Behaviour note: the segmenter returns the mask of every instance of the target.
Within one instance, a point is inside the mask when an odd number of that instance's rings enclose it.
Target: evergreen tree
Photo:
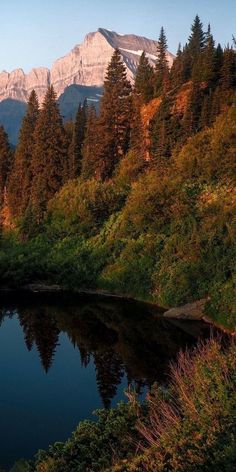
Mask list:
[[[50,86],[47,91],[39,117],[35,131],[35,143],[33,152],[31,169],[32,173],[32,182],[31,201],[33,212],[38,223],[42,221],[47,207],[47,203],[60,188],[65,181],[68,172],[66,155],[67,151],[67,145],[66,136],[56,99],[56,95],[52,86]]]
[[[156,95],[160,95],[161,93],[165,93],[168,88],[169,78],[169,69],[167,57],[167,41],[164,29],[162,26],[160,33],[157,49],[158,57],[156,62],[155,73],[155,91]]]
[[[87,102],[85,101],[83,106],[80,104],[77,112],[73,129],[73,133],[72,138],[69,149],[69,178],[74,178],[80,175],[81,171],[82,159],[82,149],[83,143],[85,136],[86,123],[87,115]]]
[[[14,162],[8,185],[8,199],[11,215],[14,217],[19,217],[23,215],[29,203],[32,179],[31,168],[31,162],[34,144],[34,133],[39,114],[39,108],[37,96],[34,90],[33,90],[30,95],[28,103],[27,113],[23,120],[21,131],[20,130],[19,142],[16,149]]]
[[[185,44],[182,55],[183,71],[184,82],[185,82],[191,79],[192,69],[192,60],[189,49],[188,44]]]
[[[193,24],[191,28],[191,34],[189,38],[188,47],[188,52],[190,56],[191,64],[191,70],[197,61],[199,57],[205,46],[205,34],[203,30],[203,26],[198,15],[196,15]]]
[[[134,89],[134,93],[138,100],[141,105],[148,102],[153,98],[154,92],[154,71],[152,66],[151,66],[145,53],[144,50],[141,56],[135,79]]]
[[[163,100],[155,116],[152,121],[151,127],[152,147],[151,151],[152,157],[152,162],[156,168],[157,167],[159,171],[165,167],[171,154],[172,128],[171,101],[170,97],[166,96]]]
[[[236,54],[232,47],[226,46],[228,47],[224,50],[223,57],[223,62],[221,70],[221,75],[220,82],[222,90],[225,91],[229,90],[235,86],[236,84]]]
[[[194,83],[191,92],[188,102],[187,108],[184,117],[183,121],[184,133],[186,137],[188,137],[197,132],[200,128],[200,124],[202,108],[202,93],[200,85],[198,83]]]
[[[126,75],[126,69],[121,56],[120,51],[116,49],[109,64],[104,84],[104,94],[101,101],[101,108],[98,131],[97,161],[96,176],[98,178],[105,179],[111,177],[116,166],[120,160],[126,153],[129,147],[130,131],[131,97],[131,86]]]
[[[98,153],[97,149],[98,143],[98,121],[95,106],[88,106],[85,134],[82,150],[82,163],[81,174],[83,179],[88,179],[96,177],[97,157]]]
[[[179,44],[176,56],[171,69],[170,74],[170,79],[172,86],[173,89],[179,88],[185,82],[186,76],[185,78],[184,63],[184,54],[181,48],[181,44]]]
[[[12,155],[9,143],[7,134],[5,131],[3,126],[0,126],[0,210],[2,206],[4,201],[4,196],[6,188],[7,179],[9,174],[11,163],[11,159]]]
[[[211,88],[215,85],[216,81],[216,57],[215,44],[211,31],[210,24],[208,27],[208,31],[206,37],[206,42],[205,47],[202,53],[202,79],[209,88]]]
[[[221,75],[221,71],[223,63],[223,57],[224,55],[223,50],[220,44],[219,43],[217,47],[215,50],[215,80],[217,84],[219,83]]]

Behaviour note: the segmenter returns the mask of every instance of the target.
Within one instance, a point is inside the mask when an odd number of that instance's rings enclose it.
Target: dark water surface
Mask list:
[[[125,399],[124,390],[131,383],[142,396],[154,381],[167,382],[169,361],[175,359],[180,349],[196,344],[198,337],[204,338],[209,336],[209,327],[201,322],[172,322],[161,319],[161,313],[146,305],[134,302],[94,297],[76,297],[71,295],[47,294],[42,295],[22,294],[0,294],[0,465],[9,468],[19,458],[32,458],[38,449],[45,449],[53,442],[66,440],[77,425],[80,420],[92,417],[92,412],[97,408],[114,406],[120,399]]]

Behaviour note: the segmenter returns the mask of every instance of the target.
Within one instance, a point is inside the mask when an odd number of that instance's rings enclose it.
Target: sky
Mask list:
[[[81,43],[88,32],[96,31],[100,27],[110,29],[120,33],[133,33],[154,39],[158,38],[161,26],[164,26],[168,40],[168,49],[175,54],[179,42],[184,44],[188,37],[193,19],[198,13],[207,30],[207,23],[211,23],[213,33],[216,41],[224,45],[231,41],[232,34],[236,35],[236,0],[79,0],[0,0],[0,71],[5,70],[10,72],[17,68],[23,68],[27,73],[34,67],[44,66],[50,68],[54,61],[67,53],[77,44]]]

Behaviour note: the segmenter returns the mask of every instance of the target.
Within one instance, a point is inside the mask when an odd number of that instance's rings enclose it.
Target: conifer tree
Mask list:
[[[211,88],[215,85],[216,81],[216,57],[215,44],[211,31],[210,24],[208,27],[208,31],[206,37],[206,43],[204,49],[202,53],[202,79],[209,88]]]
[[[220,44],[218,44],[216,49],[215,50],[215,79],[217,84],[219,83],[221,75],[221,71],[223,63],[223,57],[224,55],[223,50]]]
[[[152,66],[151,66],[145,53],[145,51],[141,54],[139,65],[137,69],[135,80],[134,89],[134,93],[138,101],[141,105],[148,102],[153,98],[154,92],[154,71]]]
[[[170,74],[170,80],[173,88],[177,88],[181,86],[185,81],[184,60],[184,54],[181,47],[181,44],[179,44],[176,56],[171,69]]]
[[[201,21],[198,15],[196,15],[193,24],[191,28],[191,34],[189,38],[188,47],[187,45],[189,55],[190,57],[191,65],[190,63],[191,69],[192,69],[194,65],[197,61],[199,57],[205,46],[205,34],[203,30],[203,26]]]
[[[165,92],[168,88],[169,78],[169,70],[167,56],[167,41],[164,29],[162,26],[160,33],[157,49],[158,57],[156,62],[155,73],[155,94],[158,95]]]
[[[69,173],[68,178],[72,179],[80,175],[81,171],[82,159],[82,148],[85,135],[86,124],[87,114],[87,102],[85,101],[83,105],[79,105],[74,124],[73,129],[73,133],[72,138],[69,149],[69,163],[68,161],[69,170],[68,168]]]
[[[104,94],[101,101],[101,107],[98,131],[97,162],[96,178],[106,179],[111,177],[116,166],[120,160],[126,153],[129,147],[130,131],[131,93],[131,86],[126,75],[126,69],[121,56],[120,51],[116,49],[109,64],[104,84]]]
[[[236,54],[232,47],[227,46],[223,54],[223,62],[221,70],[221,75],[220,82],[222,90],[225,91],[229,90],[236,85]]]
[[[185,82],[191,79],[192,69],[192,60],[189,49],[188,44],[185,44],[182,55],[183,71],[184,82]]]
[[[32,177],[31,172],[31,162],[34,144],[34,133],[39,114],[39,108],[37,96],[34,90],[33,90],[30,95],[28,103],[27,113],[23,120],[22,127],[20,131],[19,142],[16,149],[13,166],[9,180],[8,191],[8,199],[11,215],[14,217],[19,217],[23,215],[28,205],[30,197]]]
[[[171,105],[171,101],[170,97],[166,96],[163,100],[160,107],[157,112],[152,122],[151,128],[152,144],[152,161],[155,167],[160,171],[167,163],[171,153],[172,127]]]
[[[86,122],[85,135],[83,143],[82,152],[82,163],[81,174],[83,179],[87,179],[94,178],[96,175],[97,158],[98,150],[97,152],[98,140],[98,121],[95,106],[89,106],[87,112],[87,118]]]
[[[47,91],[39,117],[35,131],[35,143],[33,152],[31,169],[32,173],[32,179],[31,202],[35,218],[38,223],[42,221],[47,207],[47,203],[60,188],[66,179],[67,171],[67,147],[66,136],[56,99],[56,95],[52,86],[50,86]]]
[[[199,83],[193,83],[193,85],[190,96],[188,101],[188,105],[185,113],[183,121],[184,133],[186,137],[188,137],[197,132],[200,128],[200,124],[202,108],[202,92]]]
[[[5,131],[3,126],[0,126],[0,208],[2,207],[4,200],[4,195],[6,188],[7,180],[9,173],[10,170],[12,153],[10,147],[7,134]]]

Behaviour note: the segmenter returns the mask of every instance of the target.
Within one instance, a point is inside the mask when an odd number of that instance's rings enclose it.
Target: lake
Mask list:
[[[170,361],[175,359],[180,349],[195,345],[198,338],[205,338],[210,336],[210,327],[202,322],[167,321],[163,319],[160,312],[152,306],[126,300],[61,294],[33,294],[25,293],[0,294],[0,374],[1,378],[0,401],[1,420],[0,425],[0,465],[8,470],[18,458],[31,459],[38,449],[47,449],[52,442],[66,440],[82,419],[93,418],[93,411],[101,407],[109,408],[116,405],[119,400],[126,400],[124,390],[130,385],[143,397],[153,382],[165,384],[168,380],[168,366]]]

